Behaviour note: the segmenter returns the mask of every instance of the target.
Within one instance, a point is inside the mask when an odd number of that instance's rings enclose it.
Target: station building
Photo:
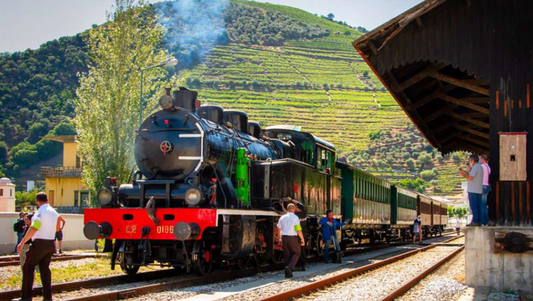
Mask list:
[[[11,180],[7,178],[1,178],[0,181],[0,212],[15,212],[15,185],[11,183]]]
[[[429,0],[421,3],[356,40],[353,45],[430,144],[444,153],[463,151],[488,155],[492,171],[490,181],[492,191],[489,195],[489,218],[491,227],[476,227],[467,229],[466,250],[466,281],[469,286],[493,288],[500,291],[519,288],[533,291],[533,201],[529,175],[533,175],[533,140],[528,133],[533,133],[533,106],[532,102],[533,76],[533,2],[528,0]]]
[[[45,137],[44,139],[59,142],[63,144],[63,164],[59,166],[42,166],[40,173],[45,179],[45,191],[48,196],[50,204],[60,212],[65,213],[82,213],[84,208],[89,205],[89,193],[88,189],[81,180],[82,162],[80,158],[77,154],[77,144],[75,140],[75,135],[64,135],[60,136]]]

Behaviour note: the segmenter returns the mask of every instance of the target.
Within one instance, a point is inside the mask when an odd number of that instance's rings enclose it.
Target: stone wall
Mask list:
[[[63,250],[82,249],[93,249],[94,245],[94,241],[87,240],[83,234],[83,215],[79,214],[61,214],[66,222],[63,232],[64,235],[63,240]],[[0,236],[0,254],[9,254],[13,252],[17,238],[16,234],[13,230],[13,225],[16,221],[18,217],[18,213],[13,212],[9,213],[0,212]]]

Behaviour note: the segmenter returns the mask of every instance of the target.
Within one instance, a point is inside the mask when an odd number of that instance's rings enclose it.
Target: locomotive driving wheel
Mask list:
[[[316,246],[316,252],[318,256],[323,256],[325,246],[322,234],[323,233],[319,232],[316,237],[316,242],[315,240]]]
[[[194,254],[196,255],[192,265],[194,270],[196,274],[200,276],[204,276],[210,273],[212,269],[213,265],[212,251],[210,249],[206,248],[202,245],[199,249],[198,253]],[[200,243],[202,242],[198,242],[196,243]]]
[[[118,262],[123,272],[129,275],[135,275],[138,271],[140,267],[139,265],[135,265],[133,264],[134,260],[134,254],[125,254],[121,252],[117,254],[116,262],[117,261]]]
[[[254,250],[254,262],[257,266],[261,266],[265,264],[266,259],[267,245],[264,235],[261,233],[260,228],[256,229],[256,240]]]

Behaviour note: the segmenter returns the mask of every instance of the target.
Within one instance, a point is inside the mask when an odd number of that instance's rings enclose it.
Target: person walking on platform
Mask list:
[[[55,250],[60,254],[64,253],[63,252],[62,249],[63,231],[62,231],[66,223],[66,222],[63,217],[59,215],[58,218],[56,227],[55,240],[57,240],[57,246]]]
[[[419,238],[419,243],[422,243],[423,234],[422,230],[421,217],[419,214],[415,220],[414,219],[413,226],[413,244],[415,243],[417,235]]]
[[[287,205],[287,213],[280,218],[277,225],[278,238],[280,237],[279,234],[281,231],[281,239],[284,251],[285,277],[289,278],[293,276],[292,272],[296,269],[296,265],[301,253],[301,246],[305,246],[305,243],[299,218],[294,213],[296,210],[296,206],[292,203]],[[299,237],[300,241],[297,241]]]
[[[15,300],[32,300],[32,290],[34,279],[34,272],[37,265],[39,266],[43,291],[43,300],[52,300],[51,285],[51,274],[49,266],[55,250],[54,239],[58,216],[58,213],[49,205],[47,195],[43,192],[39,192],[36,197],[36,202],[38,209],[32,219],[30,228],[22,240],[17,247],[19,254],[27,241],[31,239],[32,243],[27,254],[26,260],[23,266],[22,291],[21,299]]]
[[[329,251],[330,245],[333,239],[334,247],[336,252],[342,252],[337,238],[336,230],[344,225],[346,223],[339,222],[333,218],[333,211],[329,209],[326,212],[326,217],[323,217],[318,223],[322,226],[322,237],[324,244],[324,263],[329,263]]]
[[[459,218],[456,218],[456,223],[455,227],[458,237],[460,234],[460,223]]]
[[[481,209],[481,224],[487,226],[488,224],[488,203],[487,201],[489,192],[491,191],[489,180],[490,172],[491,174],[491,169],[489,165],[488,164],[488,157],[485,155],[481,155],[480,158],[480,162],[483,169],[483,185]]]
[[[26,256],[31,244],[31,240],[28,240],[24,245],[20,253],[20,262],[22,273],[23,271],[23,267],[26,260]],[[23,237],[24,237],[30,228],[31,226],[31,219],[33,218],[33,214],[27,214],[23,217],[27,227],[26,228]],[[37,265],[35,271],[39,273],[39,268]]]
[[[17,243],[15,244],[14,253],[15,254],[17,254],[17,247],[18,245],[21,241],[24,235],[26,227],[24,220],[26,213],[22,212],[20,212],[19,215],[19,217],[13,226],[15,233],[16,231],[17,237]]]
[[[479,161],[479,157],[474,154],[470,156],[467,166],[469,168],[468,172],[462,169],[459,170],[459,174],[464,177],[468,180],[467,187],[470,208],[473,216],[472,222],[466,226],[478,226],[481,224],[482,206],[483,180],[483,169]]]

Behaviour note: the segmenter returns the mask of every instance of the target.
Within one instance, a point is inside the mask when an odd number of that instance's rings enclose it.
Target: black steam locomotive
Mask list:
[[[348,165],[337,162],[333,145],[293,126],[279,126],[262,129],[258,123],[250,121],[244,112],[224,110],[218,106],[200,106],[196,92],[181,88],[170,96],[170,91],[160,98],[161,110],[148,117],[139,128],[135,143],[135,158],[138,168],[132,183],[119,185],[113,178],[108,178],[105,186],[97,195],[102,208],[85,210],[84,235],[90,239],[102,238],[114,239],[111,267],[118,263],[124,271],[130,274],[136,273],[140,266],[158,262],[162,265],[181,267],[203,275],[211,271],[213,263],[244,266],[251,262],[258,264],[280,260],[281,248],[274,244],[274,228],[288,198],[296,199],[302,204],[300,214],[307,239],[306,253],[322,253],[323,246],[317,220],[328,208],[333,210],[337,218],[348,218],[348,225],[339,236],[344,247],[368,237],[372,241],[409,236],[407,229],[417,213],[416,196],[413,204],[401,196],[402,191],[382,180],[363,173]],[[428,235],[442,232],[443,224],[430,223],[423,228]],[[365,194],[357,195],[359,190]]]

